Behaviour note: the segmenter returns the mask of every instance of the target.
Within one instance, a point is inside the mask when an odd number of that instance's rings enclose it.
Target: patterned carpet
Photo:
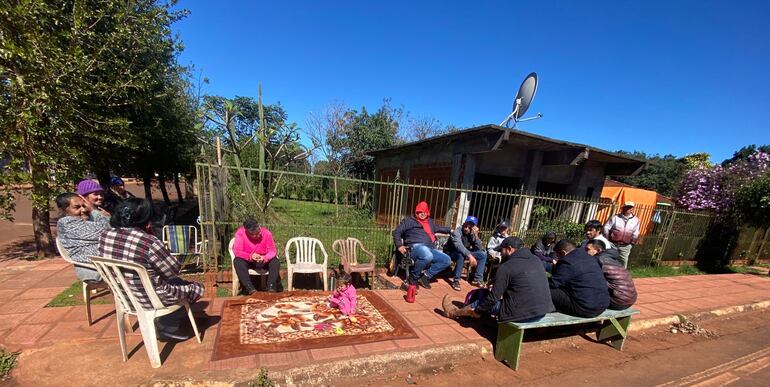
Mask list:
[[[417,337],[406,321],[381,298],[373,292],[362,290],[357,294],[357,313],[352,316],[343,316],[337,309],[329,308],[327,303],[328,293],[300,291],[280,293],[266,293],[260,292],[241,300],[229,300],[223,305],[222,317],[211,360],[218,360],[268,352],[284,352],[316,348],[322,348],[387,340]]]

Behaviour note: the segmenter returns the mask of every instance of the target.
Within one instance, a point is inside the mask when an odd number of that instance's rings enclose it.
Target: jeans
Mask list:
[[[604,310],[600,310],[596,311],[586,310],[577,304],[573,298],[562,288],[552,288],[550,290],[553,303],[557,312],[573,316],[588,318],[595,317],[601,314]]]
[[[477,250],[478,251],[471,251],[471,253],[477,261],[477,266],[475,270],[475,274],[473,280],[481,282],[483,278],[484,269],[486,264],[487,256],[486,252]],[[461,252],[455,251],[452,254],[452,259],[456,264],[454,272],[454,280],[459,281],[461,277],[462,271],[464,266],[464,262],[466,257]],[[469,271],[469,276],[468,280],[471,280]]]
[[[268,272],[267,287],[271,286],[277,289],[277,283],[280,267],[280,259],[276,256],[266,263],[262,262],[258,263],[253,261],[248,261],[237,257],[233,262],[236,274],[242,286],[246,289],[247,293],[255,290],[248,272],[249,269],[258,270],[267,270]]]
[[[489,295],[490,291],[486,289],[480,289],[475,292],[471,298],[465,306],[471,306],[474,311],[485,298]],[[498,317],[501,305],[501,300],[497,300],[495,304],[492,308],[489,314]]]
[[[431,279],[448,267],[450,264],[450,257],[444,253],[427,245],[420,243],[410,245],[411,251],[411,255],[415,263],[411,275],[412,279],[416,280],[420,278],[422,272],[427,268],[426,276]]]
[[[75,273],[77,278],[82,281],[89,281],[98,282],[102,280],[102,279],[98,272],[93,269],[75,266]]]
[[[627,268],[628,263],[630,255],[630,252],[633,246],[633,245],[629,244],[627,245],[617,245],[618,251],[619,249],[619,254],[618,261],[622,264],[624,268]]]

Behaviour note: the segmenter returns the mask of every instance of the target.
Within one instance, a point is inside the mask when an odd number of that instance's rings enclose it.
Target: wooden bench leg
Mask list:
[[[603,322],[602,327],[597,334],[597,340],[601,342],[610,340],[610,345],[616,349],[622,351],[625,340],[627,336],[627,330],[631,320],[631,316],[627,316],[619,319],[611,318]]]
[[[518,370],[521,346],[524,334],[524,330],[516,328],[509,324],[499,324],[497,341],[495,351],[495,358],[499,361],[506,361],[509,367]]]

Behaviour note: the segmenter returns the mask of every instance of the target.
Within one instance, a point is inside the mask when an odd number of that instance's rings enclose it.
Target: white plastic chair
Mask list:
[[[232,276],[232,296],[236,296],[240,289],[240,282],[235,271],[234,262],[235,258],[236,258],[233,250],[234,240],[236,239],[232,238],[229,243],[228,250],[231,258]],[[257,271],[258,270],[249,269],[248,272],[250,276],[260,276],[262,283],[262,287],[264,290],[266,281],[266,277],[269,272],[266,269]],[[278,259],[277,257],[273,259]]]
[[[328,271],[327,267],[328,261],[328,255],[321,241],[317,239],[308,237],[296,237],[290,239],[286,244],[285,249],[285,253],[287,264],[288,290],[293,290],[293,273],[321,273],[323,281],[324,291],[328,290]],[[316,247],[319,247],[323,257],[323,263],[316,263]],[[291,257],[290,250],[293,245],[295,249],[294,263]]]
[[[93,324],[91,308],[92,292],[95,292],[93,296],[103,295],[101,291],[108,291],[108,286],[104,281],[100,282],[90,282],[82,281],[83,298],[86,306],[87,321],[89,326]],[[96,270],[95,266],[91,264],[72,260],[69,254],[63,246],[57,236],[56,241],[56,245],[61,257],[67,262],[73,264],[73,266]]]
[[[185,307],[198,343],[201,343],[201,338],[188,301],[180,301],[177,305],[164,306],[157,294],[153,291],[154,287],[145,268],[140,264],[94,256],[90,258],[96,268],[113,293],[115,300],[119,337],[124,362],[128,360],[125,336],[125,315],[133,315],[137,316],[144,344],[152,367],[158,369],[161,365],[160,355],[158,350],[157,333],[155,322],[156,318],[172,313],[180,308]],[[137,299],[125,279],[125,273],[139,276],[143,288],[150,291],[146,293],[154,308],[145,309]]]

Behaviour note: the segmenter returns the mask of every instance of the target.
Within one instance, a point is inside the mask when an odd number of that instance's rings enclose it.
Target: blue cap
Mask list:
[[[120,177],[116,176],[112,176],[110,179],[110,186],[123,185],[124,185],[124,182]]]
[[[468,216],[465,220],[464,224],[465,223],[471,223],[475,226],[478,225],[478,221],[477,217],[473,216]]]

